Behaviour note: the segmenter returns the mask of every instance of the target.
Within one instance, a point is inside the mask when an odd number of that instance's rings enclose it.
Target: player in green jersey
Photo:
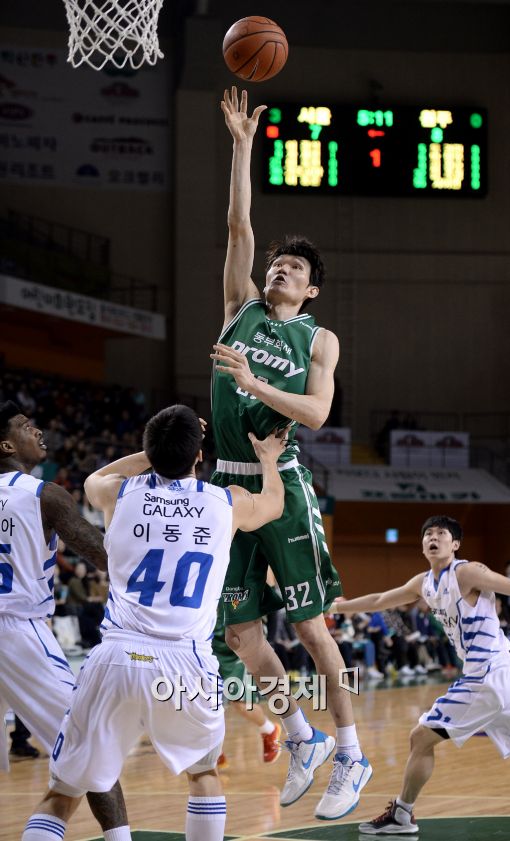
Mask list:
[[[254,453],[245,443],[248,430],[261,437],[270,430],[288,425],[286,449],[278,463],[285,489],[285,509],[281,518],[249,535],[239,531],[233,543],[223,594],[227,643],[244,662],[260,687],[267,687],[266,677],[285,679],[284,667],[264,637],[261,616],[278,606],[266,585],[266,571],[269,563],[278,582],[289,620],[295,623],[296,632],[313,659],[318,673],[327,676],[328,706],[336,727],[336,740],[310,726],[292,695],[281,719],[289,737],[285,743],[291,754],[289,773],[280,798],[284,807],[298,800],[312,784],[314,772],[336,748],[330,782],[314,814],[320,819],[337,819],[356,808],[360,792],[371,776],[371,767],[361,751],[356,732],[349,693],[339,686],[339,672],[344,666],[340,653],[326,626],[323,613],[342,589],[329,555],[311,474],[298,463],[294,432],[299,423],[318,430],[329,414],[334,391],[334,372],[339,356],[339,342],[333,333],[317,326],[304,309],[319,293],[324,277],[324,266],[316,248],[304,238],[288,237],[270,247],[263,299],[251,278],[254,254],[254,240],[250,217],[251,194],[250,169],[252,143],[264,105],[257,107],[249,117],[245,90],[239,100],[236,88],[225,92],[221,107],[233,141],[233,151],[228,218],[229,236],[224,275],[225,319],[219,342],[214,346],[213,423],[219,461],[212,482],[224,486],[235,481],[253,493],[260,489],[261,473]]]

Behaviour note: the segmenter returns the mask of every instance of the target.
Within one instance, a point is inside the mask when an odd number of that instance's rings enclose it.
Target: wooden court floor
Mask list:
[[[287,758],[285,752],[273,766],[262,764],[260,735],[231,709],[227,709],[227,733],[224,747],[230,765],[222,774],[227,801],[227,836],[250,841],[271,838],[317,841],[358,841],[357,823],[382,813],[389,799],[397,793],[408,749],[408,734],[418,717],[445,688],[434,684],[426,684],[394,688],[362,690],[358,697],[352,696],[362,745],[374,768],[373,778],[365,789],[357,810],[339,822],[322,822],[314,819],[313,811],[328,781],[329,764],[317,772],[314,784],[298,803],[284,809],[279,806],[279,790],[286,776]],[[441,744],[436,752],[436,769],[419,802],[416,814],[420,827],[419,839],[478,841],[510,839],[510,769],[487,738],[475,737],[460,750],[449,743]],[[122,779],[134,841],[182,841],[187,803],[186,776],[172,777],[157,758],[149,744],[142,741],[127,759]],[[13,763],[10,774],[0,773],[0,841],[19,841],[26,820],[46,787],[48,759],[39,759]],[[84,800],[68,829],[65,841],[102,838]],[[313,723],[333,733],[327,712],[314,712],[309,701],[304,709]]]

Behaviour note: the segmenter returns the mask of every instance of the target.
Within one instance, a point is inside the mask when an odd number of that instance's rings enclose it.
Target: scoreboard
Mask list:
[[[478,107],[391,106],[376,108],[359,105],[325,105],[320,100],[314,104],[285,103],[271,104],[262,116],[263,152],[263,190],[269,192],[344,195],[387,196],[483,197],[487,191],[487,111]]]

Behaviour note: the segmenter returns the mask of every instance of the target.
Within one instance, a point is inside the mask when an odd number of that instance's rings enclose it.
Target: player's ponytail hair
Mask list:
[[[155,472],[169,479],[178,479],[189,475],[195,463],[202,446],[203,434],[199,419],[195,412],[185,405],[177,404],[162,410],[148,421],[145,428],[143,438],[143,448]]]

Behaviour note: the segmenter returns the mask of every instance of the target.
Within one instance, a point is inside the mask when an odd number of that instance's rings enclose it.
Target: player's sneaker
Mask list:
[[[336,820],[352,812],[356,807],[360,798],[360,792],[372,777],[372,768],[365,756],[359,761],[354,761],[348,755],[337,753],[333,761],[333,769],[327,789],[315,810],[315,817],[322,820]]]
[[[413,814],[397,804],[396,801],[390,801],[387,808],[383,814],[369,822],[361,823],[358,828],[360,833],[369,835],[382,834],[394,835],[399,834],[413,834],[418,833],[419,829]]]
[[[288,740],[283,743],[291,755],[289,769],[286,782],[280,796],[280,806],[288,806],[297,801],[312,785],[315,770],[326,761],[332,752],[336,744],[335,739],[312,727],[313,734],[310,740],[297,743]]]
[[[280,724],[276,723],[272,732],[268,734],[261,734],[263,745],[263,761],[267,764],[272,764],[277,760],[280,754],[281,750],[279,739],[281,732]]]

